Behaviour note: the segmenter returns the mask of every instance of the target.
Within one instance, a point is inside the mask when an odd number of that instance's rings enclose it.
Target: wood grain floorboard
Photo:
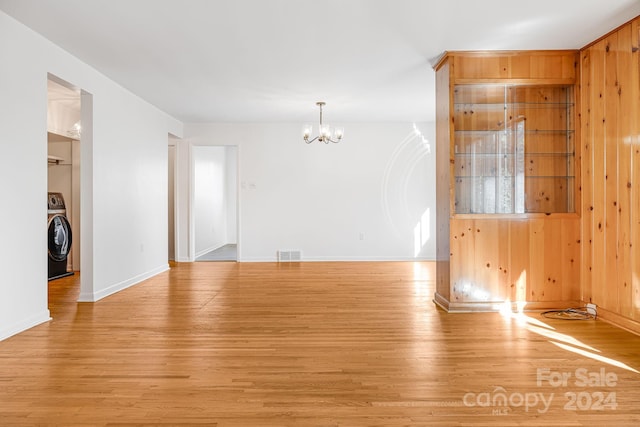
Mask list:
[[[435,264],[426,262],[320,263],[178,263],[171,270],[96,303],[77,303],[79,275],[51,282],[49,300],[53,320],[0,342],[0,425],[5,426],[364,426],[635,426],[640,425],[640,337],[601,321],[567,321],[546,319],[538,313],[505,316],[498,313],[448,314],[433,306]],[[565,384],[553,384],[540,375],[570,375]],[[583,374],[591,380],[590,385],[578,382]]]

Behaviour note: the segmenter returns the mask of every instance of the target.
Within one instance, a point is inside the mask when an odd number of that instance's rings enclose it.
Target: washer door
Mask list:
[[[71,249],[72,240],[71,227],[69,222],[65,216],[60,214],[58,214],[49,218],[48,225],[48,254],[51,259],[55,261],[65,261]]]

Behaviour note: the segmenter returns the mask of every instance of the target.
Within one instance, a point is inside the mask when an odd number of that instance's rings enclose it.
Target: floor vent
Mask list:
[[[281,250],[279,251],[278,252],[278,262],[296,262],[301,261],[301,251],[299,250]]]

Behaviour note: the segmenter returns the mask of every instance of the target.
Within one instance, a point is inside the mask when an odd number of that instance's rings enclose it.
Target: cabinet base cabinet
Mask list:
[[[560,302],[576,303],[580,298],[580,218],[576,217],[557,219],[542,218],[534,219],[451,219],[451,225],[449,278],[450,282],[449,294],[437,293],[435,299],[436,303],[449,311],[498,311],[512,304],[521,307],[557,307]]]

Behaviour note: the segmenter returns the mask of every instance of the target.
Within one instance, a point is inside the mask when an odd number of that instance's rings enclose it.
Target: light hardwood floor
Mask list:
[[[504,426],[515,425],[562,426],[637,426],[640,419],[640,337],[602,322],[549,320],[536,313],[514,316],[495,313],[447,314],[433,306],[434,264],[406,262],[364,263],[195,263],[174,265],[170,271],[96,303],[76,303],[78,275],[49,283],[52,321],[0,342],[0,426],[45,425],[67,426],[78,425],[344,426]],[[565,385],[549,383],[562,375],[569,376]],[[581,377],[591,375],[591,386],[581,383]],[[507,397],[506,405],[499,406],[501,396]]]

